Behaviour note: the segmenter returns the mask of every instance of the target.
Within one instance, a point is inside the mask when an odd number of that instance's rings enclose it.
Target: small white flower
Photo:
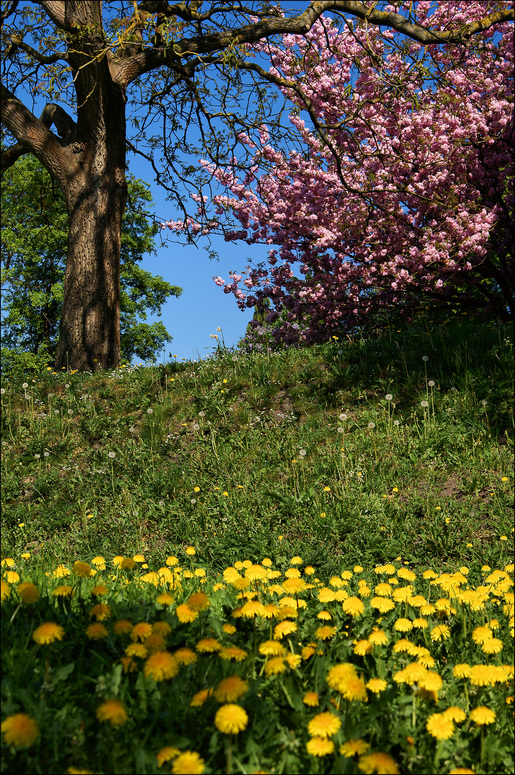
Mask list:
[[[340,427],[337,428],[337,432],[342,434],[343,432],[344,434],[344,428],[340,426]]]
[[[307,453],[305,449],[300,449],[299,452],[299,456],[303,457],[306,456]]]
[[[373,422],[369,422],[371,423],[368,423],[368,428],[371,429],[375,428],[375,424]]]
[[[435,382],[432,380],[431,379],[428,383],[429,387],[433,387],[435,386]]]
[[[35,459],[40,459],[41,455],[38,453],[37,453],[34,455]]]
[[[192,505],[196,504],[196,499],[194,498],[192,498],[190,502]]]
[[[423,357],[422,355],[422,359],[425,363],[426,362],[429,360],[428,356],[424,355]]]
[[[346,421],[348,418],[347,414],[343,413],[339,415],[339,419],[342,421]]]
[[[48,457],[50,453],[47,451],[46,451],[43,453],[44,457]]]
[[[400,422],[400,421],[396,419],[393,424],[396,426],[399,426]]]
[[[66,385],[63,387],[68,388],[70,387],[70,384],[64,384]]]
[[[387,394],[386,394],[385,398],[387,401],[391,401],[393,399],[393,395],[389,393]]]
[[[429,405],[429,404],[426,400],[422,400],[424,401],[421,401],[421,405],[423,408],[427,408]]]
[[[152,408],[148,408],[150,409],[147,409],[147,414],[149,414],[149,415],[153,413],[153,409]]]
[[[108,454],[108,456],[109,458],[114,459],[116,455],[115,452],[110,451]]]

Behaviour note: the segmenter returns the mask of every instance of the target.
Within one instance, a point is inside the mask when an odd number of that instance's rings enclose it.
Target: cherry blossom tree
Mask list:
[[[211,198],[216,212],[208,217],[208,201],[199,199],[198,217],[189,219],[189,228],[224,232],[226,239],[269,245],[267,261],[214,281],[236,297],[239,307],[263,306],[267,298],[274,305],[266,317],[279,341],[313,343],[376,319],[393,310],[409,317],[421,309],[461,309],[473,313],[480,311],[509,320],[513,315],[513,23],[501,20],[460,44],[427,45],[393,29],[370,24],[367,19],[338,27],[331,18],[321,17],[305,36],[284,35],[281,44],[258,42],[253,50],[270,58],[268,70],[255,62],[245,66],[279,87],[291,102],[290,123],[301,143],[292,148],[277,143],[265,128],[239,137],[252,151],[252,162],[244,170],[236,157],[226,166],[201,162],[227,190]],[[393,3],[384,9],[393,14],[410,6],[419,26],[442,32],[461,24],[478,22],[488,13],[503,12],[510,2],[467,2],[449,0],[445,2]],[[184,229],[185,222],[169,222],[170,229]]]

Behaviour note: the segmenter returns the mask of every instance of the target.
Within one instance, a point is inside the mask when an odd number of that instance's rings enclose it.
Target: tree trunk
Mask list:
[[[93,163],[79,185],[72,185],[68,191],[69,225],[68,246],[60,333],[55,362],[55,369],[69,368],[81,371],[93,371],[118,367],[121,363],[119,306],[120,294],[120,247],[122,219],[126,200],[126,181],[122,170],[105,170],[107,154],[102,154],[104,170],[98,170],[98,164]]]

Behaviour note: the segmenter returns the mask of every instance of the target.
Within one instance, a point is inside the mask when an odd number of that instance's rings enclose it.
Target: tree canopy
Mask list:
[[[55,365],[83,369],[109,368],[120,364],[120,238],[127,195],[127,152],[143,154],[153,165],[157,181],[165,186],[188,222],[189,201],[184,192],[190,189],[198,201],[212,173],[191,163],[200,150],[216,167],[228,162],[238,146],[240,164],[247,164],[239,138],[267,123],[277,142],[292,140],[292,130],[281,120],[284,106],[271,86],[289,86],[261,67],[262,52],[253,48],[262,40],[281,47],[289,34],[305,36],[322,14],[328,13],[334,24],[355,34],[375,30],[389,46],[388,36],[417,43],[426,50],[448,45],[464,52],[477,36],[513,18],[513,9],[505,2],[487,0],[480,15],[456,14],[447,25],[433,24],[430,13],[421,18],[417,9],[432,6],[426,2],[360,2],[356,0],[323,0],[299,3],[184,0],[173,4],[162,0],[96,2],[92,0],[38,0],[28,3],[18,0],[1,0],[2,83],[0,115],[8,146],[2,154],[2,169],[6,169],[27,153],[34,155],[48,171],[64,195],[68,216],[68,247],[60,328]],[[38,118],[36,105],[42,98],[46,103]],[[377,56],[366,45],[362,56]]]

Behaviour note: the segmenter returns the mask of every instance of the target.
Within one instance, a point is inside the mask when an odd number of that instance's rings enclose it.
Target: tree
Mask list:
[[[188,0],[171,4],[163,0],[101,2],[91,0],[40,0],[24,5],[17,0],[1,0],[2,62],[1,120],[10,137],[17,141],[2,154],[2,170],[14,163],[25,152],[37,157],[63,192],[68,215],[68,247],[61,322],[55,365],[84,370],[115,367],[120,363],[120,238],[127,194],[126,150],[142,153],[153,162],[156,174],[185,209],[182,184],[196,184],[193,167],[181,163],[184,150],[193,150],[186,133],[196,124],[211,158],[219,163],[234,147],[227,138],[275,116],[275,107],[260,84],[260,66],[249,61],[255,54],[248,45],[283,34],[305,34],[326,10],[346,26],[362,19],[367,26],[385,25],[429,47],[452,43],[464,46],[478,33],[513,17],[513,10],[486,3],[485,15],[469,24],[466,16],[445,30],[432,28],[430,20],[420,25],[409,6],[386,6],[384,10],[357,0],[321,0],[299,5],[302,12],[286,3],[284,13],[276,2],[236,2]],[[30,107],[33,96],[49,98],[39,118]],[[129,139],[127,132],[127,112],[136,128]],[[161,145],[162,161],[153,158],[156,147]],[[157,120],[159,135],[148,136]],[[246,90],[255,83],[253,95]],[[72,116],[62,106],[70,105]]]
[[[39,356],[39,361],[53,360],[56,351],[62,307],[67,245],[67,214],[63,195],[48,173],[34,156],[26,156],[5,172],[1,193],[2,327],[2,360],[10,359],[12,352],[28,351]],[[152,358],[171,338],[161,321],[151,324],[144,323],[148,312],[159,315],[162,306],[168,297],[180,295],[181,289],[139,267],[144,254],[153,252],[157,227],[149,221],[147,209],[152,206],[152,197],[143,181],[128,177],[128,205],[124,214],[121,234],[120,309],[121,354],[126,361],[135,356],[145,360]]]
[[[266,128],[245,141],[254,150],[249,173],[239,173],[237,163],[223,167],[205,164],[229,192],[214,197],[218,226],[228,239],[279,246],[269,251],[268,263],[214,281],[236,297],[241,308],[261,305],[269,298],[276,308],[266,317],[279,341],[322,342],[339,331],[383,320],[385,311],[392,310],[412,315],[419,309],[460,309],[511,319],[514,313],[513,210],[513,24],[506,23],[478,35],[465,49],[445,45],[432,50],[364,25],[357,29],[338,30],[329,18],[321,17],[305,36],[284,38],[281,46],[267,46],[270,79],[281,87],[293,103],[290,120],[304,141],[300,148],[286,152],[276,146]],[[448,28],[464,18],[479,18],[485,11],[485,3],[418,3],[418,21],[423,26],[430,11],[432,27]]]

